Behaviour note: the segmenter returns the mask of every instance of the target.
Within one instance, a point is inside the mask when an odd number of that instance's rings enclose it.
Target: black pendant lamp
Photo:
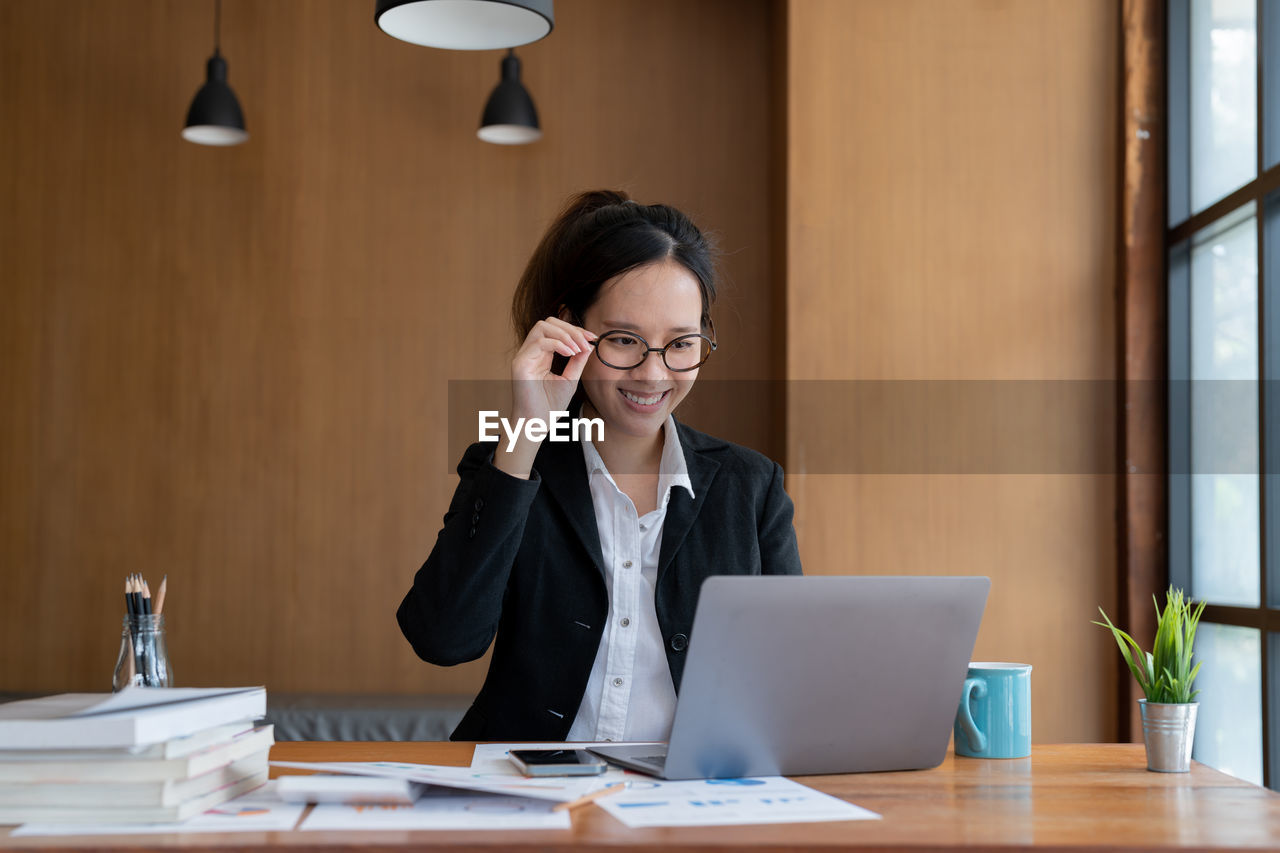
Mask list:
[[[190,142],[213,146],[229,146],[245,142],[248,137],[242,112],[236,96],[227,83],[227,64],[220,54],[220,12],[221,0],[215,0],[215,47],[213,56],[207,61],[207,80],[195,95],[188,112],[182,136]]]
[[[489,97],[484,109],[480,127],[477,134],[480,139],[491,143],[509,145],[527,144],[537,141],[542,135],[535,106],[531,97],[521,82],[521,62],[511,49],[501,62],[501,80]]]
[[[550,33],[554,25],[553,0],[376,0],[375,20],[378,27],[391,36],[415,44],[431,47],[464,50],[487,50],[514,47],[537,41]]]

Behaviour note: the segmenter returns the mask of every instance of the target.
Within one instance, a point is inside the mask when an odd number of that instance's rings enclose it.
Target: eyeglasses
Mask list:
[[[606,366],[620,370],[629,370],[639,367],[651,352],[659,352],[666,367],[673,372],[686,372],[694,370],[701,366],[717,348],[717,344],[708,336],[696,333],[680,336],[661,348],[650,347],[647,341],[636,333],[620,330],[611,330],[590,342],[595,348],[595,354]]]

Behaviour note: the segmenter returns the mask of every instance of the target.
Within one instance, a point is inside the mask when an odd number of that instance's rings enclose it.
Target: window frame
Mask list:
[[[1169,389],[1167,394],[1169,581],[1195,595],[1191,582],[1191,455],[1190,346],[1191,342],[1190,253],[1193,238],[1251,202],[1255,203],[1258,250],[1258,361],[1259,511],[1260,525],[1259,606],[1255,608],[1208,604],[1202,621],[1260,630],[1260,682],[1264,786],[1280,790],[1280,678],[1271,678],[1273,668],[1280,660],[1280,14],[1267,14],[1267,4],[1254,0],[1257,31],[1257,158],[1255,178],[1197,213],[1191,213],[1190,52],[1191,0],[1169,0],[1166,8],[1167,160],[1165,191],[1167,210],[1165,237]],[[1278,259],[1271,267],[1267,257]]]

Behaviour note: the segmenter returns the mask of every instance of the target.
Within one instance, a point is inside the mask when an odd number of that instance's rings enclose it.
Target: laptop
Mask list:
[[[828,774],[932,768],[944,759],[990,585],[986,577],[713,576],[702,585],[669,743],[590,748],[593,753],[613,763],[666,779],[734,778],[752,776]]]

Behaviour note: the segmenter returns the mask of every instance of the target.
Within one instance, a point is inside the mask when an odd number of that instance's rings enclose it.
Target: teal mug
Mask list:
[[[955,723],[955,753],[960,756],[983,758],[1026,758],[1031,753],[1031,705],[1030,676],[1032,668],[1030,664],[987,662],[971,662],[969,667]]]

